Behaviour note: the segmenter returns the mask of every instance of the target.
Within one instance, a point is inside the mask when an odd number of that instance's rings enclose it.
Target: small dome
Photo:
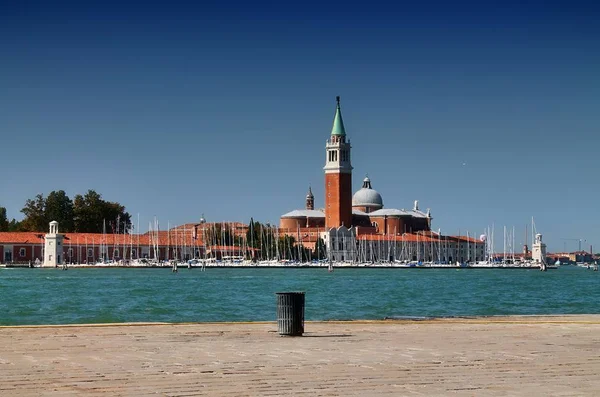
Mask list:
[[[361,189],[355,193],[352,199],[352,206],[363,207],[374,207],[378,209],[383,207],[383,201],[381,196],[376,190],[372,189],[370,180],[367,176],[363,181],[363,185]]]

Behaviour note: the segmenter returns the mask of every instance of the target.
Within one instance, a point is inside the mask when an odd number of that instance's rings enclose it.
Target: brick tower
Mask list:
[[[352,219],[352,181],[351,148],[350,142],[346,140],[346,134],[342,118],[340,106],[340,97],[336,97],[337,105],[330,139],[326,142],[326,164],[324,168],[325,174],[325,205],[326,227],[329,228],[342,226],[351,227]]]

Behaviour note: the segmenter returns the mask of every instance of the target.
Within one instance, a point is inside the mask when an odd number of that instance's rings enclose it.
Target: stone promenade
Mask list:
[[[600,315],[586,316],[512,317],[432,320],[422,321],[334,322],[307,323],[305,337],[294,338],[277,336],[275,323],[127,325],[32,327],[0,327],[0,396],[88,395],[159,396],[513,396],[600,396]]]

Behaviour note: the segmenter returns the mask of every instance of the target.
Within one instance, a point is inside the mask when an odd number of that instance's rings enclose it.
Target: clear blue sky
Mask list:
[[[163,225],[196,221],[203,212],[209,221],[278,221],[280,214],[303,206],[307,187],[311,183],[318,207],[323,205],[324,145],[331,129],[336,95],[341,95],[346,130],[353,144],[354,190],[367,172],[389,208],[408,208],[418,198],[422,208],[431,208],[435,227],[446,233],[481,233],[486,226],[495,224],[498,237],[503,225],[517,227],[517,244],[523,243],[525,228],[533,215],[551,250],[563,250],[566,238],[583,238],[600,250],[597,171],[600,118],[600,8],[592,2],[420,2],[400,3],[371,1],[358,4],[330,2],[267,3],[235,2],[117,2],[105,1],[5,2],[0,5],[0,127],[2,153],[0,157],[0,205],[6,206],[10,217],[22,218],[20,210],[27,198],[63,188],[70,196],[95,188],[106,199],[120,202],[146,226],[155,214]],[[567,241],[566,249],[577,249],[577,242]]]

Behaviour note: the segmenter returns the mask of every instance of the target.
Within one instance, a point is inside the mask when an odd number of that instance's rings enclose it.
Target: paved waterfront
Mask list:
[[[508,317],[488,319],[460,319],[425,321],[337,322],[307,323],[305,338],[278,337],[275,323],[193,324],[30,327],[0,327],[0,395],[72,395],[257,396],[304,395],[308,396],[443,395],[488,396],[591,396],[600,394],[600,315],[561,317]]]

